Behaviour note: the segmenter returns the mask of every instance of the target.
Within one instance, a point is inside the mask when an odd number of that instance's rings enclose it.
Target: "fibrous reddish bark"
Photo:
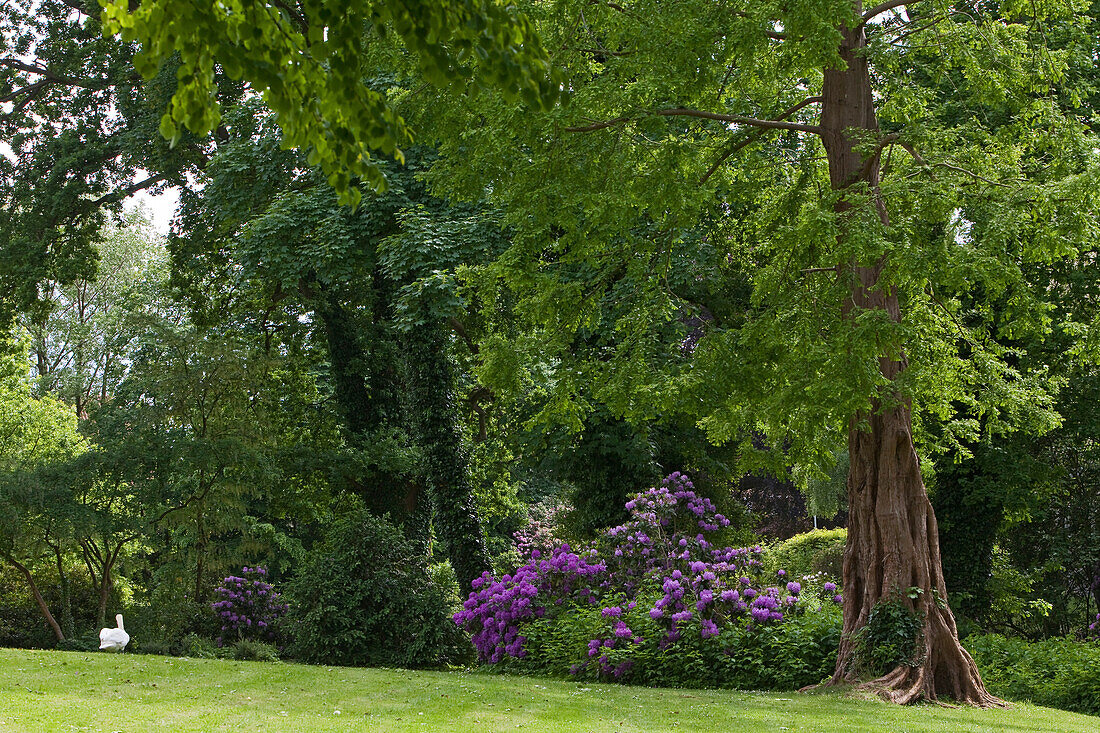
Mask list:
[[[901,600],[923,619],[923,631],[912,665],[901,665],[878,679],[861,683],[898,704],[949,696],[956,701],[983,706],[1001,704],[986,691],[974,662],[959,642],[954,618],[947,604],[935,517],[924,486],[913,442],[909,405],[891,395],[875,401],[869,413],[852,416],[849,428],[850,469],[848,487],[850,520],[844,558],[844,628],[835,674],[830,684],[859,682],[851,664],[856,632],[866,626],[873,606],[883,601]],[[846,67],[826,70],[824,78],[820,132],[827,153],[832,187],[836,190],[862,190],[871,196],[883,226],[889,224],[885,204],[880,197],[878,153],[860,154],[855,143],[881,140],[864,48],[866,37],[861,28],[844,29],[840,52]],[[902,318],[896,290],[878,286],[886,261],[885,256],[874,264],[845,263],[840,270],[852,279],[851,297],[843,310],[848,314],[867,309],[883,310],[896,323]],[[905,358],[881,357],[879,366],[884,377],[893,381],[905,368]],[[841,238],[846,224],[854,225],[852,203],[842,199],[835,207],[841,218]]]

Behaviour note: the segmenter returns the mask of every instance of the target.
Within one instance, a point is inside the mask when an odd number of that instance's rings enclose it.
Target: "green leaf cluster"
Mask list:
[[[151,78],[170,58],[178,58],[178,86],[160,125],[160,134],[176,143],[184,126],[201,136],[215,129],[220,121],[214,74],[219,67],[231,78],[244,80],[262,94],[283,132],[283,145],[308,150],[310,165],[321,168],[344,202],[357,204],[361,195],[351,178],[360,178],[376,191],[385,187],[385,176],[371,154],[373,150],[400,161],[412,133],[383,90],[364,82],[371,58],[396,38],[426,82],[438,87],[462,84],[475,89],[489,84],[510,100],[522,100],[534,106],[554,104],[560,90],[532,23],[512,5],[488,0],[425,1],[421,0],[310,0],[289,4],[234,0],[210,4],[157,0],[134,6],[126,0],[101,0],[105,32],[143,44],[133,63],[140,74]]]

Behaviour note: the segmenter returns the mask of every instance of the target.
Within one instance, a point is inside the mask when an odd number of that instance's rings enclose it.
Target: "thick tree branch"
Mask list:
[[[28,64],[19,60],[10,58],[2,58],[0,61],[0,66],[4,66],[40,75],[49,75],[48,69],[44,67]]]
[[[888,0],[866,11],[862,16],[862,24],[865,24],[877,16],[887,11],[909,4],[913,4],[913,0]]]
[[[126,188],[111,192],[91,201],[91,207],[97,207],[103,204],[112,203],[124,199],[133,194],[148,188],[158,183],[169,179],[170,175],[166,173],[161,173],[138,182]]]
[[[476,442],[483,442],[487,439],[488,411],[482,405],[483,402],[493,403],[494,396],[491,390],[483,386],[479,386],[472,390],[468,398],[468,402],[472,410],[477,414],[479,427]]]
[[[24,92],[43,82],[47,82],[92,89],[106,88],[109,84],[103,80],[85,79],[58,74],[47,67],[26,63],[17,59],[9,58],[0,58],[0,65],[43,77],[43,80],[20,90],[13,92],[8,96],[14,96]]]
[[[449,320],[449,324],[456,335],[463,339],[471,353],[476,356],[479,355],[479,348],[469,335],[464,326],[456,317],[452,316]]]
[[[720,121],[767,129],[778,129],[807,132],[813,134],[820,134],[821,130],[820,126],[789,122],[781,120],[763,120],[755,118],[742,116],[708,112],[699,110],[680,108],[660,110],[655,113],[661,116],[687,116]]]
[[[706,182],[721,166],[725,161],[745,147],[760,139],[766,134],[767,130],[763,128],[758,128],[747,136],[735,142],[722,154],[699,180],[700,185]],[[782,120],[786,118],[805,107],[822,101],[820,95],[806,99],[780,113],[775,119]]]
[[[35,98],[40,92],[40,91],[54,82],[48,79],[43,79],[29,85],[13,91],[0,97],[0,103],[5,103],[12,102],[22,95],[27,95],[28,100]]]

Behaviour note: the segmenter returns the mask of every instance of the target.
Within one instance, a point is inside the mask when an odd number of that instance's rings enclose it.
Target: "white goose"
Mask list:
[[[117,628],[103,628],[100,632],[100,650],[105,650],[113,652],[119,652],[123,650],[130,640],[130,637],[124,628],[122,613],[116,615]]]

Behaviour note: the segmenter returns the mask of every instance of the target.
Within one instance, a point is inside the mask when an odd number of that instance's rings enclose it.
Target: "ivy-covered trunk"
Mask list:
[[[434,512],[434,524],[437,535],[445,544],[463,596],[469,591],[473,580],[491,568],[479,514],[469,479],[466,455],[462,442],[454,390],[454,375],[447,349],[449,332],[443,324],[429,320],[411,330],[407,338],[414,417],[426,462],[426,476]]]
[[[336,402],[349,432],[354,435],[361,435],[378,424],[378,418],[368,388],[369,375],[367,355],[362,345],[348,309],[335,292],[330,290],[323,293],[317,306],[316,311],[322,322],[327,343]]]
[[[372,432],[400,421],[397,381],[398,348],[387,328],[391,282],[379,271],[372,280],[373,284],[370,322],[360,323],[336,290],[330,288],[323,292],[316,309],[323,326],[328,348],[336,401],[352,440],[369,440]],[[368,510],[377,516],[389,514],[392,521],[404,530],[406,537],[427,551],[430,515],[427,502],[421,500],[422,491],[418,477],[394,475],[384,482],[357,481],[355,485]]]
[[[910,407],[895,394],[874,401],[868,413],[851,416],[849,428],[850,473],[848,478],[849,526],[844,558],[844,627],[833,683],[860,681],[852,660],[859,647],[859,632],[866,627],[872,611],[879,603],[900,602],[920,619],[922,630],[915,642],[915,655],[877,679],[864,683],[894,702],[905,703],[948,696],[958,701],[985,706],[999,702],[985,690],[974,662],[960,644],[943,577],[935,516],[924,486],[912,435]],[[879,153],[861,153],[855,145],[881,140],[865,53],[866,37],[861,27],[844,30],[840,53],[846,67],[825,70],[820,125],[833,189],[871,196],[883,226],[889,224],[885,204],[879,196]],[[896,323],[902,319],[897,291],[878,282],[887,263],[885,256],[874,264],[843,263],[838,272],[851,280],[851,296],[843,307],[846,315],[869,309],[883,311]],[[878,364],[883,376],[893,382],[907,366],[903,354],[897,359],[883,356]],[[846,226],[855,226],[853,204],[842,199],[836,206],[843,238]]]

